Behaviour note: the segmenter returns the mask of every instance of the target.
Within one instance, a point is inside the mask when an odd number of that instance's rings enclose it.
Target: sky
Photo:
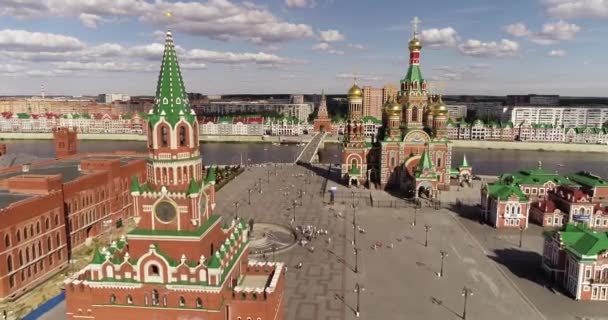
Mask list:
[[[165,31],[172,30],[187,90],[204,94],[267,93],[346,93],[356,73],[360,85],[379,87],[388,84],[397,85],[407,71],[409,54],[407,44],[413,33],[412,19],[416,16],[421,20],[418,29],[422,42],[421,67],[424,76],[438,93],[496,95],[537,93],[576,96],[606,96],[608,86],[605,53],[608,49],[608,0],[429,0],[423,1],[401,0],[180,0],[0,0],[0,95],[39,95],[43,85],[46,95],[90,95],[102,93],[124,93],[134,95],[153,95],[159,73]]]

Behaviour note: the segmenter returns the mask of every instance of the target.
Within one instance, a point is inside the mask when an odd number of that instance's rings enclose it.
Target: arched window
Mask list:
[[[26,254],[26,263],[30,261],[30,254],[29,247],[26,247],[26,252],[25,250]]]
[[[180,296],[179,299],[179,307],[184,307],[186,302],[185,303],[185,298],[182,296]]]
[[[581,207],[580,210],[580,214],[585,214],[585,208]]]
[[[36,227],[36,234],[39,234],[41,232],[40,227],[40,222],[37,222]]]
[[[47,252],[50,252],[52,249],[52,243],[51,238],[49,235],[47,238]]]
[[[10,254],[7,258],[7,269],[9,273],[13,271],[13,264],[12,257]]]
[[[411,112],[412,112],[411,118],[412,122],[416,122],[419,121],[418,118],[418,109],[417,107],[413,107]]]
[[[180,126],[179,131],[179,139],[180,146],[186,146],[186,129],[184,126]]]
[[[24,265],[23,260],[23,254],[22,250],[19,250],[19,266],[23,266]]]
[[[203,303],[201,298],[197,298],[196,301],[196,308],[199,309],[203,308]]]
[[[11,246],[10,238],[9,234],[6,234],[5,237],[5,247],[7,248]]]
[[[155,289],[153,290],[152,291],[151,297],[152,299],[152,305],[156,305],[155,306],[159,305],[159,295],[157,290]]]
[[[351,164],[351,169],[357,169],[357,163],[356,159],[352,159]]]
[[[59,217],[56,213],[54,217],[54,222],[55,226],[59,225]]]
[[[167,307],[167,302],[168,304],[167,300],[167,296],[165,295],[163,295],[163,306],[166,307]]]
[[[159,268],[157,265],[151,265],[149,269],[149,275],[152,276],[158,276],[160,275]]]
[[[32,247],[32,260],[35,260],[37,255],[36,256],[36,252],[35,243],[33,243],[31,249]]]
[[[28,237],[27,231],[27,227],[24,227],[23,230],[23,235],[25,241]]]
[[[9,278],[9,287],[12,288],[15,286],[14,275],[10,275]]]
[[[116,302],[116,296],[113,294],[111,294],[110,298],[110,302],[111,304],[115,304]]]
[[[22,240],[21,239],[20,230],[17,230],[16,233],[16,238],[18,242]]]
[[[43,254],[41,242],[39,239],[38,244],[38,254],[41,255]]]
[[[126,302],[128,304],[133,304],[133,299],[131,295],[127,295]]]
[[[58,232],[56,235],[56,242],[59,247],[61,243],[60,239],[60,235]]]
[[[167,127],[163,125],[162,127],[161,125],[161,146],[163,147],[167,147],[168,145],[168,132]]]

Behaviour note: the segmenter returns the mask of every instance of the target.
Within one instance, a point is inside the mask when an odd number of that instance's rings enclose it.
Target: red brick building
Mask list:
[[[77,131],[75,128],[71,130],[68,128],[63,127],[53,128],[53,134],[55,147],[56,157],[58,159],[67,157],[73,155],[77,153]]]
[[[96,251],[92,263],[65,281],[67,319],[115,319],[118,313],[123,320],[156,319],[209,319],[214,320],[283,319],[283,307],[284,267],[282,263],[258,263],[248,260],[249,230],[244,220],[236,218],[223,224],[219,215],[212,214],[215,207],[215,168],[204,171],[197,137],[198,125],[194,111],[190,108],[176,56],[172,35],[168,31],[154,108],[149,112],[148,151],[145,180],[133,175],[130,186],[136,228],[107,248]]]
[[[323,91],[321,98],[318,111],[317,116],[313,123],[314,128],[314,132],[321,132],[332,133],[332,124],[328,114],[326,99],[324,92]]]

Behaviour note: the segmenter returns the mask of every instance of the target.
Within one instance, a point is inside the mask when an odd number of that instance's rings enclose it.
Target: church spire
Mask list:
[[[325,90],[322,90],[321,99],[318,112],[318,118],[328,118],[328,114],[326,102],[326,97],[324,91]]]
[[[165,46],[164,53],[158,80],[154,107],[151,112],[149,121],[154,124],[163,117],[169,123],[174,126],[183,115],[189,123],[193,124],[196,120],[195,114],[190,107],[186,91],[178,61],[173,38],[171,32],[167,31],[165,39]]]
[[[412,21],[413,29],[413,35],[408,44],[410,55],[408,72],[401,81],[401,95],[408,95],[412,92],[426,92],[426,82],[422,76],[419,66],[420,60],[420,51],[422,47],[418,32],[418,27],[421,22],[416,16]]]

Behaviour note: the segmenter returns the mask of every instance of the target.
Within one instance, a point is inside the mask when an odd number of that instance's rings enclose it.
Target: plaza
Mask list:
[[[338,171],[334,169],[327,183],[324,176],[328,171],[327,166],[316,166],[311,169],[292,165],[269,166],[248,169],[220,191],[216,211],[228,218],[238,215],[256,222],[292,225],[294,199],[296,203],[294,227],[309,225],[328,230],[328,234],[317,237],[305,246],[297,245],[288,250],[264,256],[269,260],[284,261],[287,265],[285,293],[286,319],[355,319],[357,306],[356,284],[360,284],[360,319],[462,319],[464,305],[463,288],[470,288],[474,294],[468,298],[467,319],[545,319],[514,284],[512,278],[494,261],[486,256],[487,250],[464,228],[465,220],[445,209],[437,210],[424,205],[416,214],[416,226],[412,226],[414,219],[414,207],[386,208],[371,207],[372,201],[406,203],[383,192],[346,188],[336,183]],[[337,187],[337,197],[334,205],[329,204],[329,196],[321,196],[321,191]],[[356,207],[356,222],[363,231],[353,232],[353,190]],[[442,250],[449,254],[444,260],[444,277],[439,277]],[[356,262],[353,244],[355,233],[359,254]],[[428,233],[428,247],[425,247],[425,225],[430,226]],[[251,206],[247,203],[251,189]],[[446,192],[442,192],[445,197],[453,196]],[[536,270],[537,264],[529,267]]]

